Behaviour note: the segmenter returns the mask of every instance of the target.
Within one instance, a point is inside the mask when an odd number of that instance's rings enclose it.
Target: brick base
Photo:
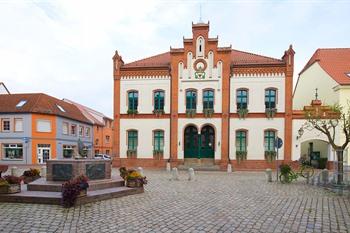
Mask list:
[[[260,171],[265,170],[268,168],[272,169],[276,169],[276,161],[268,162],[265,160],[246,160],[242,161],[239,163],[235,160],[231,160],[231,164],[233,168],[233,171]],[[284,162],[283,160],[279,160],[278,163],[279,165],[283,163]]]
[[[134,168],[139,167],[151,169],[165,169],[166,167],[167,159],[157,159],[149,158],[151,159],[133,158],[115,158],[112,163],[112,166],[115,167],[121,167]]]

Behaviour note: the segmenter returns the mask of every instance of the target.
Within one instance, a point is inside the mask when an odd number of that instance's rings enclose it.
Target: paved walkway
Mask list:
[[[170,176],[166,172],[154,171],[145,171],[150,183],[144,188],[146,193],[94,203],[71,209],[64,209],[58,206],[25,204],[0,203],[0,232],[162,232],[284,232],[350,232],[350,197],[341,197],[317,187],[307,186],[302,181],[288,185],[266,182],[264,173],[237,172],[230,174],[222,172],[203,172],[197,173],[197,181],[187,181],[187,176],[185,172],[180,172],[180,181],[169,181]]]

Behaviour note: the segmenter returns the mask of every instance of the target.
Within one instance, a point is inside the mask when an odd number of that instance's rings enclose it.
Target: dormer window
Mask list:
[[[350,73],[349,71],[346,75],[350,78]]]
[[[27,100],[22,100],[15,106],[18,108],[19,108],[26,104],[27,102]]]
[[[59,106],[61,105],[56,104],[57,108],[62,112],[66,112],[63,107]]]

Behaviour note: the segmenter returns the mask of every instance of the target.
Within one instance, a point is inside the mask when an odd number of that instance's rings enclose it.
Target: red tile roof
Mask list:
[[[299,74],[301,74],[313,64],[317,61],[324,71],[328,73],[335,81],[341,85],[345,85],[350,84],[350,48],[326,48],[322,49],[317,49],[316,51],[302,70]]]
[[[264,56],[247,52],[246,52],[233,49],[231,51],[231,61],[233,65],[243,65],[258,64],[256,65],[263,64],[284,64],[284,60]],[[138,67],[157,67],[161,66],[168,67],[170,64],[170,52],[165,52],[167,53],[164,53],[153,56],[132,62],[124,65],[123,68]]]
[[[28,94],[0,94],[0,113],[37,113],[42,114],[55,115],[78,121],[85,123],[92,124],[80,111],[77,107],[72,104],[66,102],[45,94],[41,93],[30,93]],[[21,107],[17,107],[16,105],[23,100],[28,101]],[[57,105],[61,106],[66,112],[61,111],[57,106]]]
[[[231,61],[233,65],[239,65],[258,64],[284,64],[284,60],[269,57],[251,53],[232,49],[231,54]]]

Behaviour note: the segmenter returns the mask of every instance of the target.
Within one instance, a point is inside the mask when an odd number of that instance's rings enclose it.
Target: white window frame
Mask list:
[[[1,131],[4,132],[10,132],[11,130],[11,122],[10,118],[2,118],[1,121]],[[9,122],[9,129],[7,130],[4,129],[4,122],[6,122],[4,121]]]
[[[51,120],[42,119],[38,119],[36,122],[36,130],[37,132],[46,133],[51,133],[52,131],[52,125]],[[48,123],[49,129],[40,129],[39,127],[39,123]]]
[[[64,135],[68,135],[69,133],[69,123],[67,122],[63,122],[62,125],[62,134]],[[65,126],[67,126],[67,128],[66,132],[65,132],[64,128],[65,130]]]
[[[24,124],[23,118],[15,118],[14,121],[14,131],[17,132],[22,132],[24,131],[24,127],[23,122]],[[21,128],[19,129],[16,127],[18,126],[17,123],[18,123],[21,122]]]

